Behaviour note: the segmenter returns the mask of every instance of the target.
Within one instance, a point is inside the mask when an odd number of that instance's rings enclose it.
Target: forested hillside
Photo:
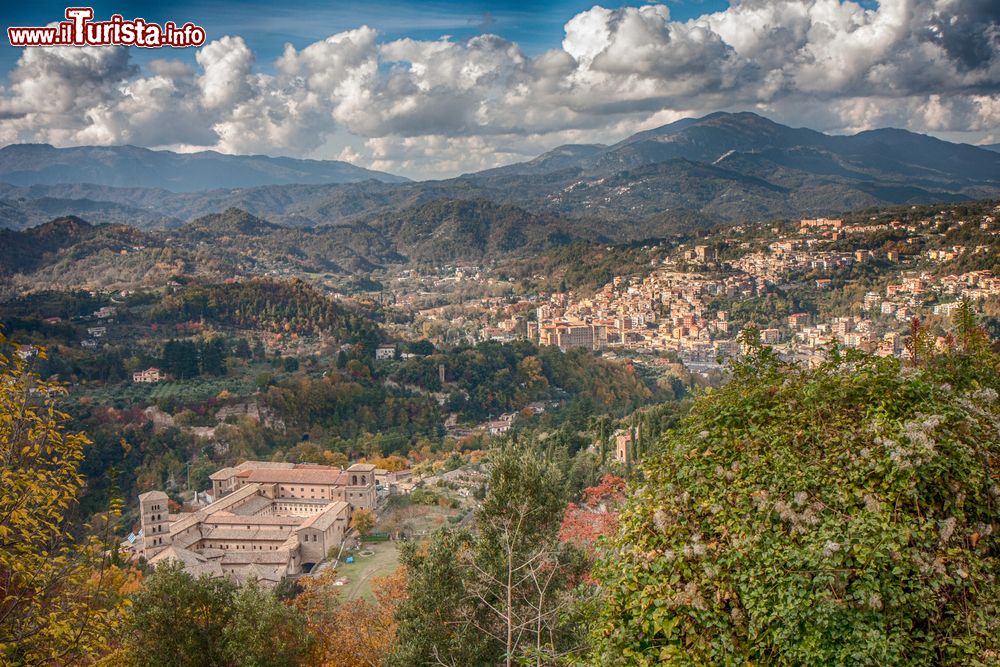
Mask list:
[[[962,303],[943,351],[929,331],[914,323],[908,362],[831,348],[825,362],[811,368],[783,362],[749,330],[727,386],[697,396],[691,406],[667,402],[618,421],[584,406],[624,412],[652,394],[592,356],[493,344],[448,351],[413,345],[421,359],[372,359],[359,344],[294,363],[237,344],[221,377],[213,398],[191,401],[176,391],[131,394],[80,388],[68,397],[30,371],[29,364],[56,363],[60,347],[33,362],[21,355],[0,358],[0,441],[8,447],[0,505],[3,531],[30,537],[31,553],[0,544],[0,565],[17,577],[43,577],[52,592],[44,598],[15,594],[0,625],[0,652],[15,665],[54,654],[159,665],[163,654],[182,665],[206,639],[205,627],[221,631],[223,656],[241,641],[236,629],[253,619],[260,632],[252,651],[298,665],[348,653],[383,665],[444,664],[489,665],[517,660],[580,664],[831,663],[858,661],[897,665],[989,665],[997,653],[998,506],[997,396],[1000,359],[968,302]],[[378,583],[373,601],[342,600],[326,574],[271,591],[158,567],[152,572],[106,557],[122,517],[119,495],[193,476],[196,489],[219,464],[245,458],[340,463],[364,453],[389,466],[435,454],[440,404],[401,383],[469,395],[485,411],[543,396],[572,399],[563,421],[531,420],[481,453],[481,441],[465,440],[427,470],[452,471],[484,455],[472,525],[445,525],[399,552],[404,570]],[[261,392],[259,422],[242,416],[215,422],[210,411],[227,404],[250,369]],[[379,641],[363,646],[324,642],[325,632],[354,613],[380,628]],[[449,504],[447,483],[415,490],[409,503]],[[258,285],[212,295],[239,304],[277,289]],[[612,461],[609,450],[627,437],[637,461]],[[75,526],[69,510],[98,511],[92,528]],[[206,313],[240,324],[234,309],[210,305]],[[428,367],[445,364],[448,387],[436,387]],[[79,308],[84,298],[46,299],[52,307]],[[214,433],[210,448],[191,430],[209,425]],[[498,378],[525,393],[496,396]],[[304,309],[313,298],[290,299]]]

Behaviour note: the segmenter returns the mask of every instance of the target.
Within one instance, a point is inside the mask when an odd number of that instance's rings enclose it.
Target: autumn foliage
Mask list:
[[[315,639],[312,655],[306,663],[318,667],[381,667],[385,656],[389,654],[396,640],[397,625],[394,619],[395,609],[406,594],[406,577],[404,568],[399,568],[392,574],[372,579],[372,591],[376,601],[373,603],[361,598],[342,602],[336,582],[336,570],[329,569],[315,577],[306,577],[301,580],[303,591],[295,598],[294,605],[305,615],[309,632]]]
[[[57,409],[56,398],[65,392],[60,386],[40,380],[22,359],[0,355],[0,665],[58,665],[92,661],[109,649],[109,640],[119,625],[123,594],[134,586],[134,575],[115,566],[113,527],[121,508],[116,501],[94,530],[86,540],[76,540],[70,535],[68,518],[85,483],[78,469],[90,440],[83,434],[64,430],[69,417]],[[0,350],[7,341],[0,333]]]
[[[605,474],[597,485],[584,489],[581,504],[570,503],[567,508],[559,532],[560,540],[574,544],[592,555],[598,541],[602,537],[612,535],[618,526],[618,508],[625,499],[625,480],[617,475]]]

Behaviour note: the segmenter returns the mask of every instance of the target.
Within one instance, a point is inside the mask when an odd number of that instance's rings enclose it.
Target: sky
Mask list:
[[[415,178],[440,178],[528,159],[564,143],[612,143],[640,130],[720,110],[751,110],[789,125],[845,134],[889,125],[974,144],[1000,142],[1000,0],[731,0],[686,0],[596,4],[571,0],[473,1],[330,0],[319,2],[213,0],[156,4],[119,1],[92,3],[98,21],[115,13],[162,23],[191,21],[207,29],[207,44],[190,49],[140,49],[121,47],[13,48],[0,37],[0,143],[44,142],[59,146],[128,144],[184,151],[200,150],[342,160]],[[3,8],[2,25],[41,26],[62,19],[65,5],[44,1]]]

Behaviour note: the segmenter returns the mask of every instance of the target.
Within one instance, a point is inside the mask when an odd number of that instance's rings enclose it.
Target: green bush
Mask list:
[[[898,360],[834,354],[818,369],[783,366],[764,349],[735,369],[732,383],[697,400],[690,415],[661,442],[662,451],[644,466],[645,477],[631,495],[611,555],[596,573],[606,598],[593,636],[598,664],[831,665],[996,665],[1000,659],[1000,541],[1000,412],[996,356],[980,348],[927,360],[922,369],[902,368]]]

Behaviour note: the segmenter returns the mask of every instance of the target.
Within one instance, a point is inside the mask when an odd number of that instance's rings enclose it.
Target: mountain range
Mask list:
[[[579,169],[589,174],[610,174],[677,159],[721,165],[733,155],[759,155],[774,162],[804,169],[817,175],[826,173],[850,177],[905,176],[937,184],[955,179],[997,180],[997,172],[984,179],[983,169],[997,169],[995,158],[978,147],[942,141],[928,136],[897,129],[879,129],[848,136],[833,136],[805,128],[790,128],[749,112],[735,113],[718,112],[698,119],[686,119],[635,134],[611,146],[597,144],[561,146],[530,161],[481,172],[477,176],[546,174],[566,169]]]
[[[530,161],[437,181],[412,182],[338,163],[204,153],[193,155],[214,165],[209,174],[184,171],[181,160],[195,160],[193,156],[130,147],[62,149],[33,146],[9,146],[0,151],[0,226],[21,229],[62,216],[77,215],[93,223],[126,223],[142,229],[177,228],[197,218],[236,208],[280,226],[334,227],[342,234],[389,233],[385,242],[407,257],[410,245],[468,251],[468,243],[449,243],[453,232],[476,248],[569,238],[605,238],[616,241],[641,240],[695,227],[773,218],[826,215],[873,206],[970,200],[1000,196],[1000,152],[895,129],[874,130],[847,136],[834,136],[808,129],[787,127],[752,113],[716,113],[641,132],[610,145],[594,144],[560,146]],[[221,179],[255,179],[261,184],[215,187]],[[128,179],[118,171],[131,157],[140,161]],[[331,182],[340,167],[354,182]],[[170,166],[161,173],[153,166],[161,159]],[[53,162],[52,154],[80,158]],[[116,165],[102,178],[103,163]]]
[[[49,185],[83,183],[108,186],[154,188],[177,192],[201,191],[222,188],[242,188],[266,185],[347,183],[371,179],[396,183],[409,180],[392,174],[365,169],[342,161],[307,160],[259,155],[229,155],[211,151],[188,153],[152,150],[134,146],[86,146],[59,148],[46,144],[15,144],[0,149],[0,182],[16,185]]]

